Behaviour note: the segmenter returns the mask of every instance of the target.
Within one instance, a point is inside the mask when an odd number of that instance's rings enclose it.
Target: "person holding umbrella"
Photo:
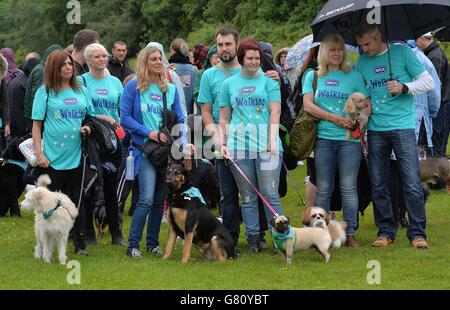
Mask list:
[[[357,218],[359,206],[357,188],[357,178],[362,155],[362,151],[359,139],[346,140],[346,130],[356,126],[353,121],[345,117],[344,107],[347,100],[354,92],[361,92],[366,98],[368,94],[364,81],[360,73],[352,69],[346,59],[346,51],[343,38],[338,34],[330,34],[323,39],[319,49],[318,60],[319,68],[317,74],[312,69],[307,75],[303,85],[304,103],[304,110],[321,120],[317,126],[318,132],[314,154],[315,160],[317,192],[316,205],[330,212],[330,204],[333,191],[337,167],[339,167],[340,187],[342,198],[342,205],[344,220],[348,223],[347,234],[347,247],[359,247],[354,235],[358,224]],[[318,85],[315,93],[313,84]]]
[[[361,72],[367,84],[372,104],[372,114],[368,124],[369,170],[371,178],[375,223],[379,230],[377,239],[371,245],[375,247],[384,247],[394,243],[398,226],[393,215],[391,199],[388,188],[389,161],[393,149],[398,162],[404,194],[405,203],[410,219],[407,231],[407,235],[413,247],[419,249],[427,249],[428,245],[426,241],[426,217],[423,194],[420,181],[418,156],[416,150],[415,125],[415,116],[413,102],[413,95],[429,91],[434,88],[434,81],[410,49],[404,46],[396,45],[390,45],[390,56],[393,60],[389,69],[388,50],[388,44],[382,41],[380,32],[375,24],[361,23],[356,32],[356,39],[363,52],[356,64],[356,69]],[[394,74],[395,79],[389,80],[389,74],[390,69]]]

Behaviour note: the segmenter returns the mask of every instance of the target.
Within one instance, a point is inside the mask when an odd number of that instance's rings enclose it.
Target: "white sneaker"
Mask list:
[[[127,254],[126,255],[131,258],[142,258],[142,254],[140,250],[136,248],[134,248],[130,250],[127,250]]]
[[[297,164],[297,166],[303,166],[304,165],[303,161],[298,161]]]

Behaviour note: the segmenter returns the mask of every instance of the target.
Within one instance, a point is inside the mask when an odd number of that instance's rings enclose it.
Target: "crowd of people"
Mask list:
[[[79,209],[72,235],[76,254],[88,256],[87,245],[97,243],[92,216],[97,203],[96,196],[85,193],[83,158],[87,156],[85,139],[93,134],[85,119],[98,119],[108,123],[115,131],[122,127],[127,135],[117,142],[121,158],[117,161],[98,152],[106,217],[114,244],[127,247],[126,255],[133,258],[143,257],[139,245],[147,222],[146,251],[161,256],[159,235],[165,207],[165,169],[143,154],[142,146],[149,141],[165,144],[172,138],[160,130],[168,110],[174,113],[178,124],[185,124],[191,115],[201,118],[204,129],[201,144],[194,144],[184,126],[179,126],[177,150],[184,156],[206,157],[215,165],[220,191],[219,213],[237,248],[242,218],[249,253],[256,253],[265,248],[265,236],[272,213],[283,214],[279,190],[287,175],[281,171],[290,147],[280,137],[280,124],[287,127],[283,113],[298,114],[299,106],[292,106],[292,98],[299,98],[304,110],[318,119],[315,149],[308,160],[307,203],[329,211],[335,186],[342,196],[343,219],[347,222],[347,247],[359,247],[355,236],[358,225],[358,173],[362,159],[368,162],[377,237],[371,246],[384,247],[395,242],[398,225],[393,214],[388,181],[390,160],[393,156],[398,163],[406,207],[409,217],[407,236],[414,248],[428,249],[424,200],[419,173],[419,159],[432,156],[444,156],[449,134],[450,89],[447,57],[429,32],[415,41],[390,43],[382,41],[380,31],[373,25],[363,24],[356,35],[361,54],[354,66],[349,63],[344,40],[339,34],[331,34],[310,50],[292,85],[286,80],[284,66],[290,48],[282,48],[276,54],[269,43],[248,39],[241,41],[237,29],[221,27],[215,35],[214,46],[199,44],[190,50],[185,40],[177,38],[170,44],[168,60],[161,43],[151,42],[138,53],[135,71],[131,69],[127,59],[127,44],[120,40],[113,44],[110,56],[97,32],[87,29],[79,31],[66,49],[56,44],[49,46],[42,58],[35,52],[29,53],[22,70],[17,68],[12,48],[2,48],[0,54],[7,61],[8,70],[1,83],[0,120],[3,148],[12,137],[32,135],[40,173],[49,175],[52,181],[49,189],[66,193]],[[355,92],[363,93],[370,113],[367,136],[346,138],[346,131],[355,129],[356,124],[344,111],[345,102]],[[123,240],[119,209],[131,189],[133,193],[132,219],[127,243]],[[119,189],[126,159],[131,153],[134,158],[134,183],[124,193]],[[391,66],[396,78],[390,79],[385,66]],[[364,155],[364,144],[367,140],[368,156]],[[388,61],[388,43],[393,62]]]

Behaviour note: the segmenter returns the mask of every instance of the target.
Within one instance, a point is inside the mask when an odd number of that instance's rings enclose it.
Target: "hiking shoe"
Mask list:
[[[77,248],[75,249],[75,253],[76,255],[85,256],[89,256],[89,254],[87,250],[86,249]]]
[[[136,248],[131,248],[133,249],[128,249],[126,255],[127,257],[134,258],[142,258],[142,254],[140,250]]]
[[[428,245],[425,239],[421,237],[418,237],[411,241],[411,245],[416,249],[424,250],[428,249]]]
[[[155,254],[159,256],[163,256],[163,252],[159,246],[156,246],[150,249],[147,249],[147,252],[153,254]]]
[[[379,237],[372,243],[372,247],[376,247],[378,248],[385,247],[394,243],[394,240],[388,239],[390,238],[385,237],[381,236],[383,237]]]
[[[359,247],[359,245],[357,241],[356,240],[354,235],[347,235],[346,238],[346,246],[350,248],[355,248]]]
[[[258,243],[258,248],[259,250],[263,250],[268,248],[268,246],[265,240],[259,240]]]

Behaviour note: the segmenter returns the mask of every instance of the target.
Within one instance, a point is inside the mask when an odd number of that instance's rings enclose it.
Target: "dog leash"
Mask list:
[[[77,209],[79,210],[81,204],[81,200],[83,196],[84,190],[85,171],[86,164],[87,160],[87,154],[85,149],[86,145],[86,139],[87,138],[83,137],[83,143],[82,154],[83,158],[82,171],[82,175],[80,191],[79,200],[78,199]]]
[[[285,169],[288,176],[297,195],[299,199],[305,208],[307,207],[306,203],[302,197],[294,179],[292,175],[289,171],[286,164],[285,163],[280,154],[280,158],[282,162],[284,169]]]
[[[261,199],[263,202],[273,214],[273,215],[278,216],[278,214],[265,198],[262,195],[258,190],[252,183],[241,169],[234,160],[230,157],[228,158],[238,171],[251,186],[255,191]]]

